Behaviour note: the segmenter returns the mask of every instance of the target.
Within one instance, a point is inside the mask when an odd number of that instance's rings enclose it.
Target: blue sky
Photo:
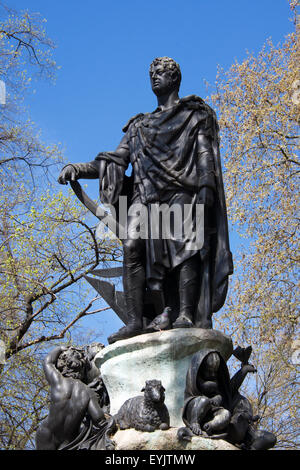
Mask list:
[[[57,75],[56,85],[37,83],[35,94],[27,97],[32,118],[42,130],[44,138],[50,141],[60,141],[64,145],[66,158],[70,161],[85,161],[93,159],[98,152],[115,148],[122,136],[122,128],[130,117],[140,112],[148,112],[156,108],[156,102],[149,85],[148,69],[151,62],[157,56],[170,56],[180,63],[183,77],[180,95],[196,94],[203,97],[208,96],[204,81],[214,82],[218,64],[227,69],[235,59],[242,60],[248,50],[258,52],[266,39],[271,36],[276,44],[293,28],[288,19],[290,14],[287,0],[154,0],[145,2],[134,0],[113,0],[109,2],[100,0],[9,0],[9,4],[17,9],[26,8],[32,11],[39,11],[47,20],[47,32],[57,45],[54,55],[57,62],[61,67]]]
[[[180,96],[196,94],[204,98],[208,95],[204,80],[214,84],[218,64],[227,70],[235,59],[242,61],[248,50],[257,54],[268,37],[272,37],[274,44],[280,41],[294,28],[288,18],[291,16],[287,0],[154,0],[145,2],[134,0],[113,0],[109,2],[100,0],[6,0],[10,7],[38,12],[47,19],[46,30],[56,44],[55,59],[60,67],[55,85],[38,82],[34,85],[35,92],[26,97],[31,117],[42,132],[42,138],[49,142],[62,142],[66,159],[71,162],[89,161],[93,159],[99,151],[113,150],[118,144],[122,136],[122,128],[130,117],[140,112],[151,112],[156,106],[155,96],[151,92],[148,73],[150,63],[156,56],[170,56],[180,64],[183,76]],[[94,321],[100,323],[104,320],[105,337],[100,339],[104,342],[106,337],[122,324],[110,313]],[[96,195],[97,183],[89,181],[89,194]]]

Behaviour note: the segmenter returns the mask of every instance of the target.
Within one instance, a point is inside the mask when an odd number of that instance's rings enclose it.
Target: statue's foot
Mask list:
[[[177,437],[179,441],[184,441],[191,442],[193,435],[193,434],[192,430],[187,427],[182,427],[178,429],[177,433]]]
[[[199,328],[206,329],[212,329],[212,319],[210,318],[202,320],[201,321],[199,327]]]
[[[194,327],[194,325],[192,321],[187,316],[183,315],[179,315],[179,316],[173,324],[173,329],[176,328],[189,328]]]
[[[211,424],[210,423],[206,423],[205,425],[204,423],[203,429],[206,433],[209,436],[213,434],[213,429]]]
[[[200,426],[199,423],[192,423],[190,426],[190,428],[193,434],[198,436],[202,435],[202,431]]]
[[[160,430],[168,430],[170,427],[168,423],[161,423],[159,427]]]
[[[109,344],[112,344],[117,341],[130,338],[138,335],[142,333],[142,328],[134,325],[128,325],[120,329],[115,333],[111,335],[107,338]]]

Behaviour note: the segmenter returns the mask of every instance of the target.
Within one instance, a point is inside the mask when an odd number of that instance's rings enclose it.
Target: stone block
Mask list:
[[[218,350],[226,361],[232,353],[232,342],[230,337],[218,331],[195,328],[177,329],[145,334],[128,339],[119,341],[102,349],[95,357],[95,363],[100,368],[102,377],[107,388],[110,399],[110,411],[112,415],[116,414],[124,402],[128,399],[142,394],[141,390],[147,380],[156,379],[161,381],[166,390],[165,397],[165,403],[169,411],[171,426],[178,427],[184,426],[181,417],[184,398],[186,375],[192,355],[200,350],[208,348]]]

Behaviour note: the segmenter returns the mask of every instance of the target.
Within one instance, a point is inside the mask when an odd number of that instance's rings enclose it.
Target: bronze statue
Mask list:
[[[192,358],[191,365],[189,369],[186,384],[184,409],[183,414],[183,419],[195,435],[201,435],[204,430],[207,435],[219,434],[225,431],[230,422],[231,414],[228,409],[229,407],[229,400],[227,386],[229,382],[228,377],[227,367],[220,354],[214,351],[203,350]]]
[[[212,328],[212,313],[217,311],[223,306],[227,293],[228,277],[233,271],[231,252],[229,246],[227,219],[219,150],[218,124],[214,111],[200,98],[193,95],[179,99],[181,76],[179,65],[172,59],[163,57],[154,60],[150,67],[150,77],[152,89],[157,98],[158,106],[153,112],[134,116],[123,129],[125,134],[115,152],[102,152],[90,163],[70,164],[63,168],[58,180],[63,185],[69,181],[74,185],[77,180],[83,178],[99,179],[101,202],[115,207],[118,218],[119,198],[122,194],[128,197],[127,234],[123,241],[123,281],[126,312],[122,307],[120,316],[127,324],[108,339],[110,343],[140,334],[167,306],[172,310],[171,328],[187,328],[191,327]],[[153,208],[160,208],[164,203],[171,209],[176,206],[183,210],[189,206],[191,213],[191,225],[196,225],[195,216],[197,205],[204,204],[204,244],[200,247],[189,247],[190,238],[185,232],[179,238],[173,225],[167,238],[153,236],[153,228],[150,223],[148,237],[135,237],[138,222],[136,214],[132,209],[138,203],[149,217]],[[125,172],[130,163],[132,167],[132,174],[129,178]],[[118,303],[113,290],[112,295],[117,312]],[[180,224],[185,225],[182,218]]]
[[[179,439],[190,440],[192,435],[199,435],[212,438],[222,438],[245,449],[254,450],[266,450],[274,446],[277,438],[270,432],[257,429],[255,423],[260,418],[253,415],[253,409],[248,399],[239,393],[239,389],[248,373],[255,373],[256,369],[248,362],[252,349],[251,347],[245,348],[237,347],[233,354],[242,362],[240,370],[230,379],[228,368],[220,353],[212,349],[205,349],[193,355],[187,374],[182,418],[187,428],[179,428],[178,433]]]
[[[144,392],[144,396],[140,395],[126,400],[117,413],[113,418],[121,430],[132,428],[145,432],[154,432],[156,429],[165,430],[169,429],[170,423],[169,412],[164,402],[165,400],[165,390],[160,380],[147,380],[141,391]]]
[[[105,433],[110,416],[104,414],[104,412],[98,402],[102,400],[93,389],[93,382],[90,388],[85,382],[88,368],[90,364],[84,351],[76,348],[67,348],[62,346],[56,348],[48,354],[44,362],[44,370],[46,378],[50,385],[51,389],[50,405],[49,414],[38,429],[36,435],[36,450],[66,450],[83,448],[93,435],[97,433],[100,439]]]
[[[109,206],[116,222],[117,234],[122,241],[124,258],[122,271],[124,292],[118,292],[109,282],[86,278],[98,291],[124,322],[125,326],[108,338],[109,343],[139,335],[174,328],[212,328],[212,314],[223,306],[227,293],[229,275],[233,272],[232,258],[229,246],[227,217],[219,150],[219,131],[215,113],[202,99],[194,95],[179,98],[181,76],[180,67],[172,58],[162,57],[154,60],[149,68],[152,89],[157,98],[158,106],[153,112],[135,115],[124,127],[124,135],[116,151],[98,153],[96,159],[88,163],[67,164],[62,170],[57,181],[62,184],[69,182],[79,199],[101,220],[97,207],[82,190],[78,180],[86,178],[99,180],[101,203]],[[141,431],[151,432],[157,429],[166,430],[170,424],[169,414],[164,402],[164,388],[160,380],[148,380],[142,390],[145,394],[127,400],[116,415],[109,416],[109,399],[105,384],[91,363],[98,349],[98,344],[89,346],[86,352],[73,348],[57,348],[48,355],[44,364],[46,377],[51,387],[51,400],[49,414],[38,430],[36,436],[36,449],[74,450],[89,449],[93,450],[114,449],[114,443],[109,437],[119,429],[134,428]],[[231,379],[226,363],[219,352],[213,349],[201,350],[193,356],[187,374],[182,418],[186,427],[178,429],[178,438],[190,440],[193,435],[225,439],[241,448],[252,449],[268,449],[275,445],[277,439],[272,433],[256,429],[256,420],[250,402],[238,392],[247,374],[257,372],[248,362],[252,348],[235,348],[234,354],[242,363],[240,370]],[[100,277],[120,276],[120,268],[112,267],[91,272]],[[133,169],[130,177],[125,173],[130,164]],[[204,215],[204,220],[199,227],[199,213]],[[126,211],[122,203],[124,196],[127,203]]]

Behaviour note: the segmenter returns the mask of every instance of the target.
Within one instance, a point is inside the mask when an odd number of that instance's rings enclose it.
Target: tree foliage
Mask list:
[[[0,1],[0,11],[4,18],[0,23],[0,79],[6,84],[6,104],[0,108],[1,117],[0,124],[0,163],[1,177],[6,179],[5,183],[16,184],[23,178],[23,171],[27,174],[29,169],[31,178],[30,185],[34,184],[34,170],[43,168],[45,170],[50,166],[61,159],[61,153],[56,145],[46,146],[40,139],[33,124],[30,120],[24,106],[24,99],[34,77],[54,78],[57,66],[52,57],[54,45],[47,36],[43,26],[45,21],[37,14],[31,14],[25,11],[18,13],[6,7]]]
[[[299,261],[299,216],[297,212],[299,205],[299,121],[300,101],[298,73],[299,58],[297,50],[297,33],[287,35],[283,44],[276,46],[269,39],[258,55],[249,54],[244,61],[234,63],[228,71],[219,70],[216,82],[216,92],[212,96],[212,103],[218,112],[221,131],[222,152],[224,165],[228,211],[234,231],[238,230],[242,240],[239,251],[235,256],[235,273],[232,278],[230,295],[219,322],[234,337],[236,344],[252,344],[258,369],[256,382],[249,385],[250,395],[257,412],[262,416],[260,425],[274,432],[278,437],[278,448],[297,448],[297,383],[296,336],[299,325],[298,296],[299,289],[297,265]]]
[[[84,211],[70,195],[64,196],[51,182],[51,168],[63,161],[59,146],[45,144],[27,114],[23,99],[36,77],[54,78],[56,66],[52,56],[54,45],[44,30],[45,21],[37,14],[13,11],[0,4],[4,18],[0,23],[0,79],[5,81],[7,90],[6,105],[0,107],[0,337],[5,345],[6,364],[0,366],[0,447],[6,449],[32,448],[34,432],[44,415],[47,401],[47,385],[40,367],[41,360],[49,344],[66,337],[81,318],[102,310],[94,298],[87,298],[81,279],[98,264],[119,259],[121,246],[115,241],[97,240]],[[269,40],[258,56],[251,54],[241,63],[235,62],[227,72],[220,70],[216,82],[216,92],[212,97],[212,104],[219,114],[228,211],[234,229],[239,231],[243,243],[235,254],[235,273],[232,278],[230,293],[221,315],[216,315],[215,326],[233,336],[234,343],[242,345],[252,344],[254,351],[253,358],[259,373],[250,379],[245,389],[257,413],[261,415],[259,426],[276,433],[279,448],[297,448],[297,365],[294,352],[298,319],[297,303],[298,219],[297,208],[299,204],[297,188],[299,169],[297,153],[299,146],[299,111],[297,37],[295,33],[288,36],[283,44],[276,46]],[[291,6],[294,11],[297,2],[292,0]]]
[[[30,89],[31,81],[37,76],[54,77],[56,65],[52,57],[53,44],[43,29],[44,21],[37,15],[26,12],[16,12],[0,6],[6,17],[0,23],[0,79],[5,81],[7,93],[5,106],[0,106],[0,276],[0,339],[5,347],[6,364],[0,364],[0,448],[17,449],[32,447],[34,431],[45,414],[45,406],[47,402],[46,385],[41,369],[41,358],[52,342],[67,338],[71,342],[71,334],[81,318],[105,310],[89,293],[83,279],[84,275],[99,264],[114,261],[120,257],[120,244],[113,240],[98,240],[85,211],[70,193],[64,196],[54,179],[63,160],[59,146],[45,144],[35,126],[29,119],[24,103],[24,97]]]

